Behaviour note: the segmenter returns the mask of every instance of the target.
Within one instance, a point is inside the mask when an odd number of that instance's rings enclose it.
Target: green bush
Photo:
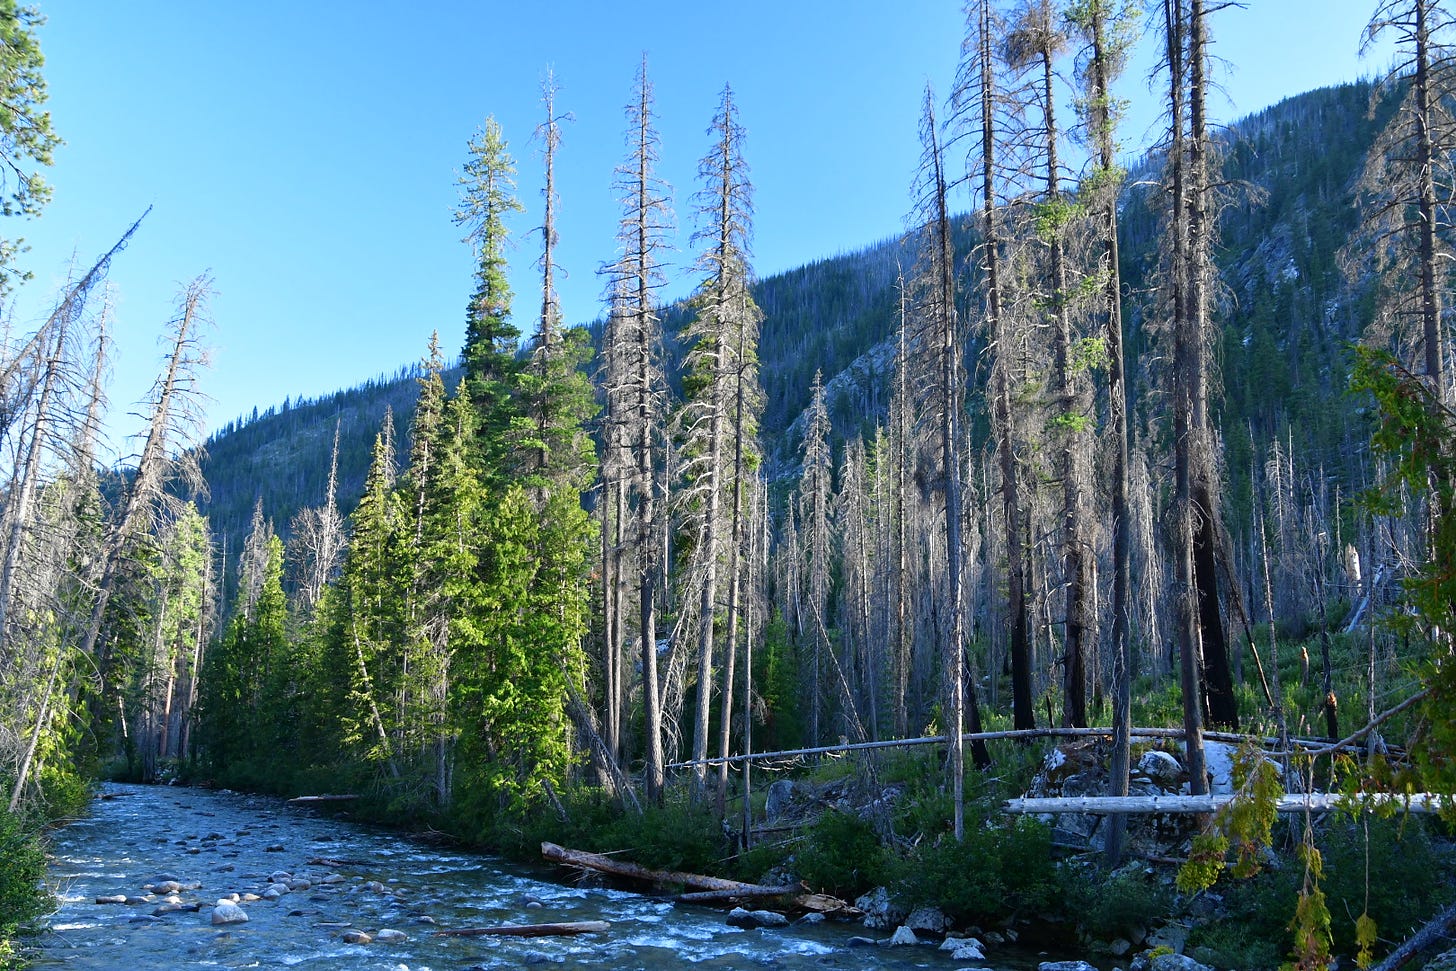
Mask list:
[[[1068,918],[1076,920],[1081,930],[1095,939],[1109,941],[1118,937],[1131,937],[1136,929],[1147,929],[1168,916],[1173,904],[1173,895],[1169,889],[1139,869],[1122,871],[1108,875],[1094,866],[1068,866],[1059,870],[1060,902]]]
[[[934,844],[922,843],[907,860],[899,892],[914,906],[937,906],[956,922],[968,923],[1000,918],[1017,911],[1042,911],[1056,896],[1056,871],[1052,861],[1050,831],[1040,822],[1024,817],[992,826],[971,819],[968,814],[963,841],[957,842],[947,834]]]
[[[888,860],[872,823],[847,813],[829,810],[814,823],[795,855],[793,869],[812,889],[850,900],[886,880]]]
[[[1339,820],[1315,834],[1325,866],[1322,886],[1330,916],[1336,954],[1355,954],[1355,920],[1368,907],[1382,941],[1402,940],[1450,898],[1451,890],[1440,878],[1447,868],[1430,837],[1427,821],[1415,817],[1387,819],[1372,816],[1365,821]],[[1294,915],[1304,869],[1297,860],[1285,856],[1278,867],[1267,869],[1254,879],[1229,883],[1223,897],[1229,918],[1197,928],[1189,941],[1190,953],[1200,961],[1219,967],[1273,968],[1294,947],[1289,927]],[[1366,821],[1369,831],[1367,882]]]
[[[37,829],[20,816],[0,810],[0,968],[16,965],[14,939],[18,934],[34,929],[38,920],[52,909],[53,901],[43,884],[46,861],[42,837]]]

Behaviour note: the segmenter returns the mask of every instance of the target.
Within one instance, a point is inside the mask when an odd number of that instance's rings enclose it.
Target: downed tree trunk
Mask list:
[[[683,872],[654,870],[628,861],[620,861],[601,854],[566,848],[544,841],[541,845],[542,856],[547,860],[656,884],[676,884],[702,891],[723,892],[738,892],[771,889],[777,892],[792,892],[798,888],[767,888],[720,878]]]
[[[1058,813],[1117,814],[1121,813],[1204,814],[1214,812],[1239,798],[1230,794],[1215,795],[1111,796],[1020,798],[1007,800],[1003,810],[1009,813]],[[1356,805],[1367,812],[1386,805],[1412,812],[1439,812],[1456,804],[1456,797],[1447,794],[1429,793],[1410,794],[1366,793],[1352,797],[1336,793],[1287,794],[1277,801],[1277,812],[1284,813],[1331,810]]]
[[[610,928],[610,923],[605,921],[579,921],[581,922],[549,923],[522,925],[506,925],[478,928],[466,928],[436,931],[435,936],[468,937],[483,936],[539,937],[546,936],[563,936],[590,933],[606,933]]]
[[[750,885],[746,884],[737,889],[698,891],[679,894],[673,898],[676,902],[689,903],[721,903],[739,899],[783,897],[800,894],[802,887],[792,885],[782,886]]]
[[[628,861],[617,860],[601,854],[566,848],[544,841],[541,845],[542,856],[547,860],[659,885],[677,884],[694,890],[673,898],[680,903],[723,903],[739,898],[792,897],[789,905],[795,909],[830,914],[852,914],[857,913],[846,901],[824,894],[804,893],[801,886],[766,886],[683,872],[654,870]]]
[[[1452,905],[1444,910],[1373,969],[1373,971],[1393,971],[1403,965],[1418,953],[1431,947],[1439,941],[1445,941],[1448,928],[1456,921],[1456,905]]]

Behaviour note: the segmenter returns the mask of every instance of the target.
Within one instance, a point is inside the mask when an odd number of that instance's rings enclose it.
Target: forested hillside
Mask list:
[[[625,111],[616,244],[601,266],[610,300],[602,321],[569,327],[557,299],[559,91],[548,74],[535,139],[545,180],[537,209],[517,197],[512,141],[493,117],[465,147],[455,219],[475,260],[459,353],[434,338],[396,377],[233,422],[195,451],[208,278],[182,292],[132,468],[103,489],[94,452],[104,314],[84,306],[124,239],[69,288],[38,332],[7,343],[0,434],[18,459],[6,499],[0,626],[10,663],[0,667],[0,775],[14,807],[101,772],[147,782],[170,778],[278,792],[346,792],[362,814],[517,849],[564,829],[590,842],[633,831],[675,869],[679,825],[708,865],[790,866],[813,890],[854,894],[882,881],[968,922],[1052,906],[1051,837],[1042,822],[1009,819],[1001,800],[1030,784],[1034,740],[1075,735],[1047,771],[1085,759],[1080,792],[1119,799],[1099,837],[1101,897],[1167,892],[1117,865],[1152,773],[1200,798],[1218,782],[1234,800],[1200,826],[1176,885],[1184,895],[1260,869],[1284,791],[1455,792],[1456,394],[1451,367],[1456,138],[1442,106],[1456,103],[1456,67],[1425,29],[1436,0],[1384,0],[1370,29],[1394,31],[1401,60],[1386,80],[1302,94],[1224,129],[1208,113],[1211,30],[1228,6],[1169,0],[1148,14],[1163,56],[1153,84],[1163,121],[1157,144],[1128,172],[1116,149],[1122,81],[1140,4],[971,1],[951,96],[925,89],[906,236],[756,281],[748,124],[729,84],[718,95],[686,220],[694,226],[690,266],[668,264],[673,195],[663,179],[653,80],[644,55]],[[892,739],[899,754],[849,764],[865,812],[838,813],[756,856],[764,831],[753,759],[857,752]],[[1306,804],[1277,927],[1298,967],[1326,968],[1335,938],[1322,889],[1318,827]],[[515,222],[531,222],[540,287],[519,300],[507,281]],[[1350,891],[1340,946],[1366,960],[1375,941],[1368,875],[1363,904]],[[1134,762],[1135,727],[1168,741],[1151,770]],[[1242,754],[1205,755],[1208,730],[1250,739]],[[1075,923],[1081,872],[1066,868],[1062,906]],[[662,294],[692,279],[692,296],[669,305]]]
[[[1255,449],[1263,454],[1275,438],[1291,444],[1301,463],[1313,463],[1353,488],[1368,480],[1368,427],[1358,420],[1357,403],[1348,395],[1348,343],[1356,339],[1374,311],[1370,280],[1348,281],[1337,257],[1359,224],[1353,193],[1366,153],[1389,107],[1370,117],[1368,84],[1311,91],[1232,124],[1220,140],[1227,186],[1218,259],[1226,289],[1220,301],[1219,367],[1224,389],[1220,411],[1235,523],[1248,524],[1248,474]],[[795,475],[814,373],[822,371],[834,440],[869,435],[886,421],[892,389],[901,276],[912,269],[915,253],[898,238],[766,277],[753,284],[754,299],[764,314],[759,350],[765,400],[761,432],[772,475]],[[360,496],[373,439],[388,407],[407,428],[419,364],[406,364],[397,375],[315,399],[306,397],[227,423],[208,440],[202,465],[211,495],[203,504],[215,532],[235,550],[249,527],[255,500],[284,534],[297,510],[323,501],[335,424],[340,427],[339,503],[346,515]],[[1149,156],[1134,170],[1122,201],[1123,279],[1131,295],[1149,288],[1157,264],[1158,218],[1145,178],[1156,172],[1159,156]],[[1142,334],[1146,303],[1128,302],[1129,349],[1137,361],[1151,346]],[[675,339],[691,319],[686,306],[664,308],[664,330]],[[964,214],[956,220],[957,253],[965,261],[973,244],[972,219]],[[1141,404],[1144,422],[1156,415],[1157,399]],[[1149,375],[1137,374],[1137,400],[1143,401]],[[598,320],[590,329],[599,345],[604,324]],[[971,400],[971,411],[985,413],[985,403]],[[409,448],[403,436],[397,445],[401,458]]]

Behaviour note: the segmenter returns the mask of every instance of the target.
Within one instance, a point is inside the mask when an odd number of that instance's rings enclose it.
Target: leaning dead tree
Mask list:
[[[203,487],[195,444],[200,435],[204,396],[199,384],[199,374],[208,361],[198,333],[209,323],[206,304],[211,293],[210,279],[200,275],[181,294],[178,311],[171,324],[170,345],[164,366],[148,397],[148,426],[118,513],[106,533],[100,560],[100,572],[90,617],[79,644],[84,655],[95,656],[104,675],[108,663],[107,653],[101,638],[106,609],[130,546],[160,523],[174,500],[176,482],[196,493]]]

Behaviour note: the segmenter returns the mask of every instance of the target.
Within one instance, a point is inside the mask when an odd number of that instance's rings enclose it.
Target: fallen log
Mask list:
[[[1111,796],[1020,798],[1007,800],[1003,810],[1009,813],[1077,813],[1098,814],[1147,813],[1170,814],[1204,814],[1216,811],[1238,798],[1230,793],[1213,795]],[[1363,793],[1352,796],[1336,793],[1287,794],[1277,801],[1276,808],[1279,813],[1334,810],[1352,806],[1368,811],[1387,806],[1411,812],[1439,812],[1456,804],[1456,796],[1437,793],[1396,794],[1390,793]]]
[[[698,891],[679,894],[673,898],[676,902],[689,903],[721,903],[743,898],[768,898],[801,895],[802,887],[794,885],[783,886],[745,885],[738,889]]]
[[[761,889],[758,885],[685,872],[655,870],[627,861],[617,860],[601,854],[566,848],[544,841],[541,845],[541,856],[550,861],[584,868],[659,885],[679,885],[701,891],[726,892]]]
[[[654,870],[628,861],[618,860],[601,854],[566,848],[544,841],[540,846],[543,857],[548,860],[658,885],[681,885],[692,890],[674,897],[675,901],[686,903],[723,903],[738,898],[793,897],[789,904],[791,909],[829,914],[855,914],[854,909],[842,899],[823,894],[804,893],[801,886],[772,886],[752,884],[692,873]]]
[[[1374,971],[1394,971],[1420,952],[1430,948],[1440,942],[1445,942],[1448,928],[1456,922],[1456,905],[1452,905],[1443,911],[1388,956],[1379,964],[1375,966]]]
[[[287,801],[290,803],[312,803],[357,800],[360,797],[356,794],[320,794],[318,795],[308,795],[296,797]]]
[[[437,931],[435,936],[459,937],[496,936],[526,937],[563,936],[590,933],[606,933],[610,928],[610,923],[605,921],[580,921],[561,923],[547,923],[524,925],[504,925],[488,927],[452,929]]]

